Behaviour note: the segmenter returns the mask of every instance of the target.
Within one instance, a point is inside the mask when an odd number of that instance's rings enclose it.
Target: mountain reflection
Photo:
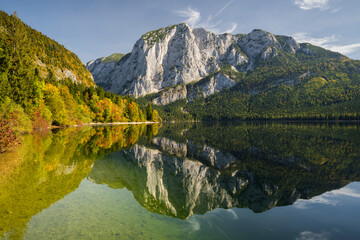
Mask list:
[[[360,179],[359,166],[360,142],[358,138],[359,130],[358,125],[330,125],[268,124],[212,125],[196,124],[194,125],[184,125],[181,129],[177,126],[163,126],[158,135],[149,142],[139,142],[130,149],[114,153],[96,161],[88,178],[94,182],[114,188],[126,188],[132,192],[136,200],[149,211],[184,219],[194,214],[203,214],[216,208],[249,208],[255,212],[262,212],[277,206],[291,205],[299,198],[307,199],[333,189],[342,187],[349,183]]]
[[[134,143],[138,141],[141,135],[151,136],[157,130],[156,126],[134,125],[135,126],[122,125],[111,127],[89,127],[79,128],[57,129],[47,134],[40,133],[31,135],[27,135],[23,137],[22,144],[12,151],[0,155],[0,238],[11,239],[21,239],[24,233],[24,230],[31,217],[45,209],[68,194],[77,189],[82,180],[88,175],[91,170],[96,159],[100,158],[119,149],[131,147]]]
[[[318,124],[244,124],[167,124],[162,126],[156,125],[123,125],[103,127],[92,127],[60,129],[47,134],[36,134],[24,136],[23,143],[13,151],[0,155],[0,238],[18,239],[23,236],[27,224],[33,216],[78,188],[82,180],[86,177],[94,183],[107,185],[111,188],[118,189],[126,188],[132,192],[136,200],[149,211],[182,219],[186,219],[194,214],[202,214],[217,208],[249,208],[255,212],[262,212],[277,206],[291,205],[299,198],[307,199],[333,189],[340,188],[351,182],[360,180],[360,138],[360,130],[358,125]]]

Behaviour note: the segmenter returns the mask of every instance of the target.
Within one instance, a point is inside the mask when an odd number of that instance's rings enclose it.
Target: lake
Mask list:
[[[360,125],[355,123],[270,123],[215,122],[211,123],[184,123],[153,125],[121,125],[58,129],[23,136],[22,144],[10,151],[0,155],[0,239],[310,239],[358,239],[360,235],[360,135]]]

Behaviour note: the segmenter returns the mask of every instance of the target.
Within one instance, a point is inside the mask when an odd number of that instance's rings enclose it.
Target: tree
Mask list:
[[[146,112],[147,120],[151,121],[153,117],[152,116],[153,113],[152,108],[151,102],[149,102],[146,107]]]
[[[25,108],[29,107],[33,103],[32,99],[33,93],[35,87],[33,83],[35,75],[34,64],[32,58],[31,46],[24,25],[18,17],[17,18],[16,12],[6,20],[8,21],[3,20],[2,24],[6,24],[6,31],[1,31],[2,47],[2,59],[5,63],[2,70],[7,74],[7,79],[11,86],[9,94],[16,103],[20,104]]]
[[[156,122],[161,122],[162,120],[160,116],[159,115],[157,110],[154,110],[152,114],[152,118],[151,121]]]

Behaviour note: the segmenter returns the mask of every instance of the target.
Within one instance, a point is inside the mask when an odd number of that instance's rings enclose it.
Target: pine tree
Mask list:
[[[151,121],[152,119],[152,112],[153,114],[151,102],[149,102],[146,107],[146,112],[147,120]]]
[[[16,102],[26,108],[32,104],[32,98],[35,85],[34,86],[35,74],[33,61],[31,58],[31,47],[30,42],[28,39],[24,25],[21,21],[17,16],[15,11],[14,15],[10,16],[9,21],[4,24],[7,24],[7,32],[3,35],[5,42],[5,47],[7,50],[8,58],[8,62],[7,69],[5,69],[6,74],[7,72],[8,81],[11,87],[9,94]]]

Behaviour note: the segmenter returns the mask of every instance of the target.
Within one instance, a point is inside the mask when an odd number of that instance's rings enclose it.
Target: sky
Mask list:
[[[0,9],[10,14],[16,11],[18,15],[25,23],[60,43],[70,50],[77,54],[83,63],[101,57],[108,56],[114,53],[127,53],[131,51],[135,42],[146,32],[186,21],[191,27],[201,27],[216,33],[248,33],[255,29],[262,29],[274,34],[292,36],[300,42],[309,42],[328,49],[342,53],[353,59],[360,59],[360,0],[227,0],[223,1],[215,0],[135,0],[129,1],[121,0],[0,0]]]

